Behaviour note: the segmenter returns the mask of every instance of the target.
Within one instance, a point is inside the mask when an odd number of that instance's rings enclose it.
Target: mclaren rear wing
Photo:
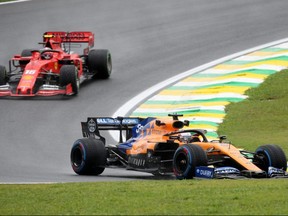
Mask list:
[[[103,130],[118,130],[119,132],[119,143],[123,143],[123,136],[122,132],[125,131],[126,133],[126,140],[127,140],[132,137],[132,128],[136,125],[140,124],[140,122],[145,119],[144,118],[134,117],[119,117],[115,118],[109,117],[88,117],[86,122],[81,122],[82,130],[83,137],[93,137],[97,136],[98,137],[105,142],[105,138],[100,135],[100,131]]]

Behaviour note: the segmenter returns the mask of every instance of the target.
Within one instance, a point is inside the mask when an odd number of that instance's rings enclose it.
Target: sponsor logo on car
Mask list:
[[[88,128],[89,132],[93,133],[94,132],[96,131],[96,122],[92,119],[91,118],[88,122]]]
[[[218,167],[220,168],[215,168],[215,175],[219,175],[217,176],[222,175],[240,175],[240,171],[237,169],[233,167]]]
[[[214,168],[206,167],[202,166],[200,167],[196,167],[196,173],[195,177],[204,178],[213,178],[214,176]]]

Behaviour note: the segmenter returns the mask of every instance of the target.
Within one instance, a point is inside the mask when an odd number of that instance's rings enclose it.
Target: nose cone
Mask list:
[[[25,87],[18,87],[17,90],[17,94],[26,95],[27,95],[31,94],[32,90],[31,92],[31,88],[27,87],[23,86]]]
[[[29,95],[32,94],[32,90],[36,81],[38,74],[37,76],[36,70],[25,70],[17,87],[17,94],[25,95]]]

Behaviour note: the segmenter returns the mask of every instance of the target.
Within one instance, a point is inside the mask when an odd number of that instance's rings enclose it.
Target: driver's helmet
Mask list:
[[[195,142],[201,142],[201,141],[198,134],[187,132],[185,133],[181,133],[180,138],[181,141],[184,142],[188,143]]]
[[[183,142],[190,143],[191,139],[191,133],[187,132],[185,133],[181,133],[180,136],[180,140]]]
[[[48,52],[47,50],[51,50],[51,48],[47,47],[45,47],[44,50],[45,52],[41,54],[41,58],[45,60],[49,60],[53,57],[53,53],[52,52]]]

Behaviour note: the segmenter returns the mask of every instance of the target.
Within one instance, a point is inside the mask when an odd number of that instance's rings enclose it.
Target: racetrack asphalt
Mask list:
[[[179,1],[169,0],[121,0],[99,1],[89,0],[59,0],[55,1],[34,0],[14,4],[0,5],[0,27],[0,64],[8,65],[9,58],[27,48],[35,48],[42,38],[42,33],[49,30],[64,31],[91,31],[95,33],[95,48],[110,50],[112,54],[113,72],[110,79],[85,83],[81,88],[79,96],[68,99],[59,98],[45,99],[0,99],[1,114],[0,137],[0,182],[13,183],[18,182],[69,182],[130,180],[139,179],[155,179],[152,175],[143,173],[111,169],[106,169],[102,176],[78,176],[72,171],[69,158],[71,146],[76,139],[81,138],[80,122],[85,121],[88,116],[111,116],[123,104],[131,98],[148,88],[170,77],[219,58],[266,43],[288,37],[288,31],[285,27],[288,22],[287,12],[288,2],[283,0],[242,0],[238,1],[224,0],[183,0]],[[108,137],[108,142],[114,141]]]

